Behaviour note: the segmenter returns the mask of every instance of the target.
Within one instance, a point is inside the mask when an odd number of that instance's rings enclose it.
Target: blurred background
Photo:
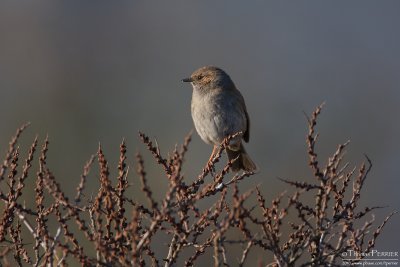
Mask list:
[[[393,209],[399,210],[400,115],[400,1],[305,2],[259,1],[245,5],[240,1],[203,1],[195,3],[184,1],[112,1],[0,1],[0,152],[5,155],[10,138],[18,127],[29,120],[32,124],[21,139],[22,155],[26,155],[27,147],[37,133],[41,141],[48,133],[50,141],[48,164],[68,194],[73,194],[84,164],[101,142],[114,175],[117,167],[119,144],[125,137],[128,147],[128,161],[133,168],[135,152],[144,152],[150,185],[160,190],[156,195],[162,196],[166,181],[160,178],[161,168],[155,165],[136,135],[139,130],[156,139],[164,156],[176,146],[193,127],[190,112],[191,86],[179,81],[203,65],[216,65],[226,70],[243,94],[252,123],[250,141],[245,147],[262,171],[244,183],[243,191],[261,183],[262,192],[270,199],[286,188],[276,177],[305,180],[313,174],[308,168],[305,140],[307,125],[303,112],[310,113],[322,102],[326,102],[317,128],[320,134],[317,149],[324,163],[340,142],[351,140],[347,155],[351,165],[359,165],[367,153],[374,165],[361,197],[363,205],[386,205],[390,207],[376,212],[378,222]],[[194,179],[208,159],[211,149],[194,133],[184,170],[188,180]],[[399,216],[394,216],[377,242],[377,249],[383,251],[400,251]],[[92,193],[98,175],[93,171],[88,193]],[[133,185],[138,187],[138,181],[131,175]]]

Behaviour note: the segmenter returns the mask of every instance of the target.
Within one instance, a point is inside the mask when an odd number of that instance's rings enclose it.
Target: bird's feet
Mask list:
[[[214,161],[210,160],[207,162],[206,169],[205,167],[206,171],[208,171],[213,177],[215,172],[215,167],[213,162]]]
[[[214,167],[215,163],[214,160],[215,154],[216,154],[218,150],[218,146],[214,145],[212,152],[208,161],[206,165],[206,166],[205,170],[211,173],[212,176],[214,176],[215,170],[215,165]]]

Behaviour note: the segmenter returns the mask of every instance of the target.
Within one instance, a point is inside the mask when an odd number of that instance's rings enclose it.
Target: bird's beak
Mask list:
[[[193,82],[193,79],[191,78],[185,78],[180,81],[184,82]]]

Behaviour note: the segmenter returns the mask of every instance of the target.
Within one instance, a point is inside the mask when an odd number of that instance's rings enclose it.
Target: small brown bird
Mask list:
[[[218,147],[227,136],[241,132],[242,134],[231,140],[229,145],[226,149],[227,155],[229,160],[234,160],[232,167],[233,171],[245,170],[251,172],[256,171],[257,167],[246,152],[242,143],[242,139],[247,142],[249,141],[250,122],[243,97],[239,91],[235,86],[229,75],[220,68],[212,66],[206,66],[197,70],[188,78],[181,80],[184,82],[190,82],[193,88],[191,107],[191,112],[195,127],[198,133],[203,141],[214,146],[209,162],[213,159]]]

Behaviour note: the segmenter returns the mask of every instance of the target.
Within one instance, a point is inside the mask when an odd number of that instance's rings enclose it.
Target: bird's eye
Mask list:
[[[200,80],[204,77],[202,75],[198,75],[197,78],[197,80]]]

